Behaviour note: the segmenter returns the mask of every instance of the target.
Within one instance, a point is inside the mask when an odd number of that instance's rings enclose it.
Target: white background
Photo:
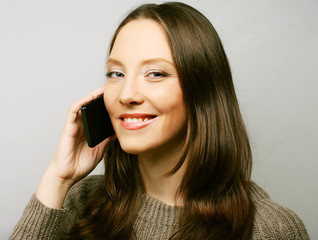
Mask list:
[[[0,203],[0,239],[7,239],[31,195],[35,192],[40,179],[50,161],[63,126],[68,107],[74,102],[105,83],[105,67],[108,45],[112,34],[126,12],[146,1],[118,0],[114,1],[98,0],[93,1],[71,0],[66,1],[0,0],[0,99],[1,105],[0,130],[1,176],[0,183],[1,194]],[[317,170],[318,145],[317,113],[318,93],[318,0],[299,0],[229,0],[191,0],[185,2],[195,7],[208,17],[217,30],[222,40],[232,68],[235,85],[241,108],[250,136],[254,157],[253,179],[268,192],[274,200],[294,210],[303,220],[312,239],[318,239],[317,221],[318,217]],[[94,173],[103,173],[100,166]]]

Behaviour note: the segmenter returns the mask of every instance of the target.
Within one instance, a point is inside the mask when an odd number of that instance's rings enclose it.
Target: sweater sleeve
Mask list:
[[[52,240],[56,239],[60,240],[65,238],[65,233],[68,233],[75,222],[78,221],[80,214],[87,205],[90,199],[102,182],[103,178],[100,174],[97,176],[89,176],[74,185],[68,192],[64,202],[63,208],[58,210],[47,207],[38,200],[34,194],[25,209],[21,218],[15,227],[9,239],[10,240],[19,240],[21,239],[26,240],[33,239]]]
[[[57,235],[60,229],[60,225],[64,218],[66,213],[65,209],[58,210],[49,208],[47,207],[38,200],[34,194],[25,209],[21,218],[15,227],[9,239],[15,240],[22,239],[57,239]]]
[[[298,240],[306,240],[310,239],[307,232],[305,227],[301,219],[291,210],[273,201],[264,190],[259,187],[254,183],[252,186],[252,194],[256,209],[255,216],[253,236],[252,240],[253,239],[258,240],[262,239],[271,240],[289,239]]]

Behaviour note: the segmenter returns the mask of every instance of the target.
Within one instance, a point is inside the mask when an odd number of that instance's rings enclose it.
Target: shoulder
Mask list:
[[[252,201],[254,202],[256,208],[254,224],[253,235],[253,239],[309,239],[307,232],[303,223],[299,217],[295,213],[289,209],[271,200],[268,194],[253,181],[250,189]]]

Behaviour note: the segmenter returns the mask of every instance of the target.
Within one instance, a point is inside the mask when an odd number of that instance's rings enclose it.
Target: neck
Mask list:
[[[156,153],[144,153],[139,155],[138,157],[141,175],[144,183],[145,189],[147,194],[154,198],[158,199],[166,204],[173,206],[182,206],[183,202],[182,197],[178,194],[178,190],[180,185],[186,168],[185,162],[181,167],[176,173],[172,174],[168,174],[173,168],[179,160],[181,155],[182,149],[180,147],[171,151],[167,149],[156,151]]]

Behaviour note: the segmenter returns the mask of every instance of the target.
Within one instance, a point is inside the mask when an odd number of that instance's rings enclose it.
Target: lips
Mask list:
[[[136,114],[121,114],[119,117],[122,127],[126,129],[127,130],[136,130],[141,129],[147,126],[153,122],[156,118],[158,116],[154,115],[148,114],[134,113]]]

